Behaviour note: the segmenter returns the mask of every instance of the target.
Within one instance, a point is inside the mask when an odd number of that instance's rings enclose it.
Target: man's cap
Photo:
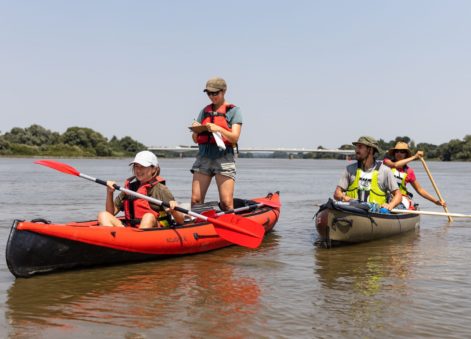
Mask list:
[[[217,92],[222,90],[224,91],[228,88],[224,79],[218,77],[214,77],[214,78],[209,79],[206,84],[206,89],[205,87],[204,92]]]
[[[393,148],[389,149],[388,154],[388,155],[393,156],[394,156],[394,152],[397,150],[403,150],[407,151],[407,157],[410,157],[412,154],[411,150],[409,148],[408,144],[405,142],[400,141],[396,143],[396,144]]]
[[[142,151],[136,154],[136,155],[134,159],[129,165],[136,164],[136,163],[141,165],[145,167],[154,166],[154,167],[158,167],[158,161],[157,156],[153,153],[149,151],[145,150],[147,151]]]
[[[353,145],[361,144],[374,148],[379,154],[380,150],[379,145],[376,139],[370,136],[361,136],[356,142],[352,142]]]

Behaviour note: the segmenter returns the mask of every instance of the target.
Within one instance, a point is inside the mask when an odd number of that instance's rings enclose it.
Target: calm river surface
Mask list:
[[[421,337],[462,338],[471,336],[471,219],[460,219],[449,226],[445,217],[422,217],[420,230],[401,236],[374,242],[329,250],[314,247],[315,231],[312,218],[317,209],[333,192],[346,161],[311,160],[239,159],[236,196],[246,198],[261,196],[271,191],[280,190],[283,204],[280,220],[259,249],[253,250],[235,246],[204,254],[144,263],[73,271],[17,280],[8,271],[4,255],[7,238],[13,219],[45,218],[57,222],[94,219],[98,210],[104,208],[105,190],[102,186],[34,164],[32,159],[0,159],[0,337],[25,338],[71,338],[94,337],[100,338],[211,337],[232,338],[255,337],[293,337],[316,338],[359,337]],[[429,163],[429,167],[452,212],[471,214],[471,163],[438,163]],[[193,159],[161,160],[162,174],[178,201],[189,202],[191,176],[189,170]],[[129,175],[128,160],[87,160],[67,159],[62,161],[91,176],[121,182]],[[416,161],[413,166],[422,185],[433,194],[433,189],[420,163]],[[438,207],[418,197],[422,210],[442,211]],[[216,200],[216,190],[212,186],[207,200]]]

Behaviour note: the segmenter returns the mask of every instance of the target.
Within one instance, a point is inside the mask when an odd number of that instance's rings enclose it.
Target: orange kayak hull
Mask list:
[[[210,222],[188,222],[183,225],[170,228],[155,228],[146,230],[130,227],[114,227],[98,226],[97,221],[73,222],[62,224],[14,220],[7,245],[6,256],[7,264],[12,274],[18,277],[27,277],[40,273],[47,273],[60,270],[91,266],[158,259],[173,256],[206,252],[233,245],[219,236]],[[280,199],[278,192],[262,198],[251,199],[251,202],[263,203],[265,201],[272,206],[265,205],[255,209],[237,213],[241,216],[262,225],[267,233],[272,230],[278,220],[280,213],[280,207],[273,207],[274,202],[279,204]]]

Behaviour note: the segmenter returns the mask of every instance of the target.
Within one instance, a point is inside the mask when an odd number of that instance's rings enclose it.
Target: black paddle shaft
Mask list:
[[[134,195],[148,200],[149,201],[165,207],[170,209],[170,204],[167,202],[162,201],[151,197],[145,196],[141,194],[125,188],[123,188],[116,184],[112,185],[115,189],[123,192],[130,195]],[[178,206],[175,206],[174,210],[181,212],[185,214],[193,215],[195,213],[188,210]],[[96,179],[96,182],[100,184],[104,184],[106,187],[107,183],[106,182],[100,179]]]

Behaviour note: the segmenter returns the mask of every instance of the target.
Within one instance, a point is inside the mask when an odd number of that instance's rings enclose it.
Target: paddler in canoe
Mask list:
[[[201,110],[198,116],[191,126],[193,132],[192,137],[193,141],[198,144],[198,154],[191,170],[193,174],[191,202],[192,206],[204,203],[206,194],[212,179],[214,176],[218,187],[220,206],[222,210],[226,211],[234,208],[233,198],[236,170],[233,145],[237,145],[242,127],[242,116],[239,107],[228,103],[225,99],[227,85],[224,79],[216,77],[208,80],[204,91],[212,102]]]
[[[395,146],[388,151],[383,160],[384,164],[391,168],[399,186],[402,196],[402,204],[405,209],[415,209],[414,204],[411,199],[413,195],[407,189],[406,185],[410,183],[411,185],[419,195],[437,205],[446,207],[446,202],[436,198],[427,192],[420,184],[416,178],[414,171],[411,167],[408,166],[408,163],[419,158],[423,157],[423,151],[418,151],[414,156],[406,142],[398,141]]]
[[[367,136],[362,136],[357,141],[352,143],[355,147],[356,163],[347,166],[338,184],[334,193],[334,199],[338,201],[342,201],[346,202],[353,201],[367,202],[382,209],[381,211],[387,213],[401,203],[402,196],[395,178],[390,168],[385,165],[380,161],[376,160],[379,149],[378,142],[373,137]]]
[[[98,218],[99,225],[104,226],[115,226],[120,227],[129,226],[142,228],[163,227],[170,226],[173,222],[171,216],[177,224],[183,224],[184,220],[184,215],[174,209],[177,204],[172,194],[165,184],[165,181],[159,176],[160,169],[156,155],[149,151],[143,151],[136,154],[135,158],[130,164],[134,175],[126,180],[124,187],[137,192],[162,201],[169,202],[170,208],[166,210],[163,206],[155,205],[143,199],[133,197],[122,192],[113,200],[115,181],[107,181],[106,210],[99,213]],[[115,216],[120,211],[124,211],[125,217],[124,223]]]

